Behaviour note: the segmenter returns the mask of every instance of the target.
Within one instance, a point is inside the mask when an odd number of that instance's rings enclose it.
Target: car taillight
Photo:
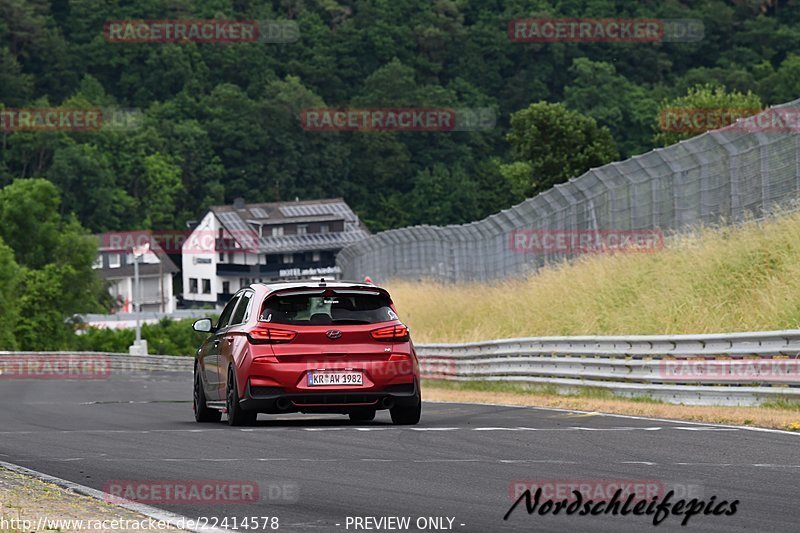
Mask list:
[[[248,336],[251,342],[257,344],[270,344],[287,343],[292,341],[296,337],[297,333],[293,331],[271,328],[260,327],[249,331]]]
[[[372,330],[371,335],[375,340],[387,342],[403,342],[409,340],[409,332],[407,327],[403,325],[394,325]]]

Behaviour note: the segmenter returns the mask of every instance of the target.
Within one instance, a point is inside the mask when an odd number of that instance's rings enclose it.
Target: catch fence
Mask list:
[[[378,283],[393,279],[434,279],[444,281],[486,281],[534,270],[548,263],[568,259],[586,251],[585,247],[551,245],[540,246],[543,236],[556,243],[554,234],[591,235],[599,239],[610,233],[627,235],[654,230],[669,235],[700,224],[736,223],[750,216],[758,218],[797,196],[800,191],[800,129],[786,121],[786,129],[756,131],[736,125],[707,133],[662,149],[593,169],[509,209],[470,224],[443,226],[418,226],[382,232],[346,247],[336,257],[344,279],[361,279],[368,275]],[[763,116],[797,117],[800,103],[800,99],[762,112]],[[537,245],[531,246],[531,237],[535,238]]]

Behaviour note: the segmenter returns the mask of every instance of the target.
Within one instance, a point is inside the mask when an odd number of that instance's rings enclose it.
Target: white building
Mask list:
[[[178,271],[177,266],[159,246],[155,240],[151,238],[151,249],[139,258],[139,277],[142,312],[151,312],[172,313],[176,307],[176,301],[173,291],[173,277]],[[134,311],[133,305],[135,301],[134,257],[131,250],[124,250],[114,246],[109,246],[108,234],[97,235],[100,244],[98,256],[93,266],[107,283],[111,295],[115,301],[114,313],[129,313]]]
[[[211,207],[196,226],[182,246],[183,302],[185,306],[222,305],[237,291],[255,282],[315,278],[338,279],[339,268],[335,264],[336,253],[346,246],[367,237],[369,233],[349,206],[340,198],[332,199],[275,203],[247,204],[240,198],[231,205]]]

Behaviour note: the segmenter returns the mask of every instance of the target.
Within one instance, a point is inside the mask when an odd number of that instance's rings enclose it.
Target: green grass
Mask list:
[[[193,331],[192,324],[197,319],[189,319],[173,320],[165,318],[156,324],[142,324],[142,337],[148,341],[148,350],[150,354],[185,356],[193,356],[208,334]],[[134,329],[104,329],[90,328],[84,333],[73,338],[73,349],[80,351],[96,351],[118,353],[128,353],[128,347],[134,342],[135,334]],[[209,317],[217,318],[211,313]]]
[[[642,396],[630,397],[617,396],[610,391],[602,388],[592,387],[586,387],[572,393],[559,392],[555,385],[511,382],[479,381],[458,381],[425,379],[422,383],[423,393],[425,388],[443,390],[492,393],[506,393],[522,395],[541,395],[565,398],[592,399],[600,400],[609,399],[638,403],[670,405],[663,401]],[[800,412],[800,401],[778,399],[759,404],[759,408],[780,410],[790,412]],[[745,420],[743,424],[747,425],[753,422]]]
[[[750,222],[734,227],[696,229],[692,234],[671,239],[665,249],[654,253],[629,253],[584,256],[575,262],[553,265],[525,278],[511,278],[491,283],[446,284],[432,281],[391,281],[386,284],[392,293],[400,314],[412,329],[416,342],[458,342],[529,336],[574,335],[682,334],[791,329],[800,327],[800,213],[785,213],[761,223]]]
[[[422,386],[439,389],[478,392],[508,393],[524,395],[538,395],[557,396],[565,398],[604,399],[620,399],[638,403],[664,403],[659,400],[645,397],[638,397],[626,398],[614,395],[610,390],[594,387],[585,387],[573,392],[568,393],[559,391],[556,386],[547,384],[538,384],[511,382],[478,381],[423,380]]]
[[[777,409],[800,412],[800,401],[794,401],[782,399],[778,399],[762,403],[761,407]]]

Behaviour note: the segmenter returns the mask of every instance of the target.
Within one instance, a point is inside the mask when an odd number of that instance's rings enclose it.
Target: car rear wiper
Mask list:
[[[370,321],[354,319],[335,319],[331,322],[337,324],[350,324],[355,325],[366,324],[370,324],[371,322]]]

